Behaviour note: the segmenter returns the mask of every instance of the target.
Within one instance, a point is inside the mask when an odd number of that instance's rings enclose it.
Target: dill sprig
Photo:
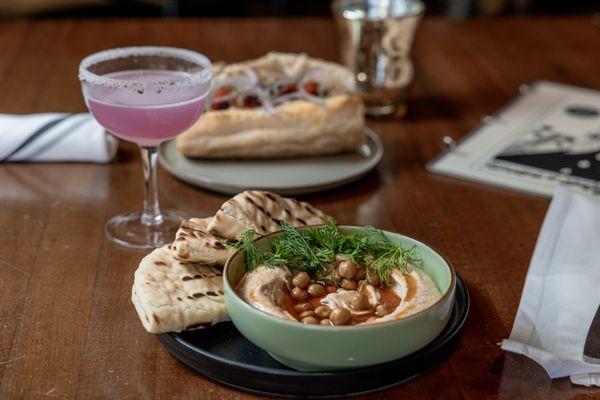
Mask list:
[[[232,247],[237,248],[242,248],[245,255],[245,261],[247,270],[250,271],[254,270],[259,264],[261,264],[265,256],[264,252],[260,251],[254,242],[254,239],[260,235],[254,230],[248,230],[239,235],[238,241],[233,244]]]
[[[285,265],[297,271],[305,271],[311,275],[316,276],[319,270],[324,270],[325,265],[333,260],[335,255],[331,249],[317,245],[310,237],[303,234],[291,225],[283,222],[281,226],[283,233],[281,237],[277,238],[274,242],[274,254],[278,259],[285,260]]]
[[[338,250],[338,247],[343,237],[333,219],[329,219],[327,223],[324,227],[311,227],[306,229],[306,238],[311,244],[324,250],[328,250],[335,254]]]
[[[245,252],[247,270],[252,271],[259,265],[264,265],[269,267],[286,266],[294,270],[307,272],[314,278],[321,280],[329,280],[334,279],[330,274],[331,266],[338,254],[367,267],[367,274],[376,273],[383,284],[390,283],[392,269],[404,270],[409,263],[414,264],[421,261],[415,247],[408,249],[393,243],[379,230],[369,226],[366,233],[342,234],[331,218],[324,227],[312,227],[302,231],[286,223],[281,223],[282,235],[274,240],[270,251],[259,250],[254,241],[259,235],[254,231],[247,231],[242,234],[234,247],[243,248]]]
[[[278,255],[268,251],[263,251],[258,248],[255,241],[260,235],[255,230],[248,230],[240,234],[237,241],[231,245],[231,247],[241,249],[244,251],[245,261],[247,271],[251,271],[261,265],[269,267],[282,266],[286,265],[286,260],[279,257]]]

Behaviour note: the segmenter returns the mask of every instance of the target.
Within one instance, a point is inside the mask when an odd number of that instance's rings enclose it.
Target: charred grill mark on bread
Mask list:
[[[252,199],[248,193],[245,197],[249,202],[261,212],[265,215],[274,223],[277,228],[282,224],[282,220],[275,217],[261,205],[257,203],[256,199]],[[278,204],[280,203],[277,200],[273,195],[269,193],[265,193],[264,196],[274,202]],[[268,228],[261,224],[261,229],[266,232],[268,232]],[[291,214],[289,210],[285,208],[282,209],[287,213],[287,215],[291,217]]]
[[[216,241],[213,243],[213,247],[217,249],[226,249],[226,247],[223,243]]]
[[[211,235],[206,232],[205,230],[196,228],[190,228],[194,236],[198,239],[205,239],[210,237]],[[205,244],[206,247],[210,247],[221,250],[226,249],[225,245],[219,241],[221,238],[217,238],[213,241]],[[189,236],[184,233],[180,233],[176,240],[179,241],[185,240],[184,236]],[[184,221],[182,225],[186,222]]]
[[[315,211],[315,210],[312,206],[307,203],[303,203],[303,208],[310,213],[315,216],[319,216]]]
[[[205,230],[201,228],[197,228],[192,226],[189,222],[190,221],[182,221],[180,229],[183,230],[185,232],[194,231],[192,232],[197,232],[202,234],[206,234]]]
[[[274,202],[277,202],[277,199],[270,193],[266,193],[265,196]]]
[[[244,197],[245,200],[255,207],[257,207],[256,203],[253,200],[250,196],[246,194]]]
[[[271,217],[270,213],[264,209],[261,205],[255,205],[256,208],[260,210],[263,214],[265,214],[270,217]]]

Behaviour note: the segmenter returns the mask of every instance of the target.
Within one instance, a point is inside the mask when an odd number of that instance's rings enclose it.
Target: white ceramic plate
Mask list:
[[[162,144],[159,149],[159,160],[162,167],[174,176],[193,185],[227,194],[236,194],[246,189],[267,190],[284,195],[294,195],[310,193],[325,190],[351,182],[365,175],[379,163],[383,155],[383,145],[376,133],[365,127],[366,143],[357,153],[286,159],[250,160],[211,160],[187,158],[177,152],[174,139]]]

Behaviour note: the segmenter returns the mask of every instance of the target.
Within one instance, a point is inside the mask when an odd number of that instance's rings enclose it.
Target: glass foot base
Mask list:
[[[141,222],[141,212],[130,212],[115,216],[108,221],[105,225],[105,233],[110,240],[124,247],[140,249],[149,248],[157,248],[169,244],[174,241],[176,232],[179,227],[182,220],[190,217],[184,213],[176,210],[167,209],[162,211],[163,220],[160,224],[152,225],[146,225]]]

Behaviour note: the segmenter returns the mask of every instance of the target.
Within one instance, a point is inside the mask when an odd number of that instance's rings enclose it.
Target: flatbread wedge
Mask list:
[[[261,191],[244,191],[223,204],[208,225],[208,232],[217,236],[230,240],[236,240],[239,234],[251,228],[261,234],[265,234],[279,230],[281,221],[297,226],[325,224],[330,217],[309,204],[292,198],[284,198],[274,193]]]
[[[179,260],[223,266],[234,250],[230,245],[231,241],[236,240],[239,233],[252,229],[262,234],[273,232],[280,229],[279,222],[284,221],[295,226],[321,224],[326,223],[329,217],[309,204],[289,198],[284,198],[274,193],[259,191],[246,191],[225,202],[217,213],[215,217],[203,218],[194,218],[182,222],[181,226],[172,245],[172,253],[174,258]]]
[[[172,245],[172,251],[173,257],[179,260],[203,263],[214,265],[223,266],[233,251],[228,245],[226,240],[208,232],[208,225],[212,221],[212,217],[208,218],[193,218],[183,221],[178,231],[177,231],[175,240]]]
[[[140,319],[145,329],[151,333],[176,332],[203,328],[229,319],[226,308],[223,290],[222,272],[213,266],[179,261],[173,257],[169,248],[166,246],[155,250],[143,258],[135,274],[131,298]]]

